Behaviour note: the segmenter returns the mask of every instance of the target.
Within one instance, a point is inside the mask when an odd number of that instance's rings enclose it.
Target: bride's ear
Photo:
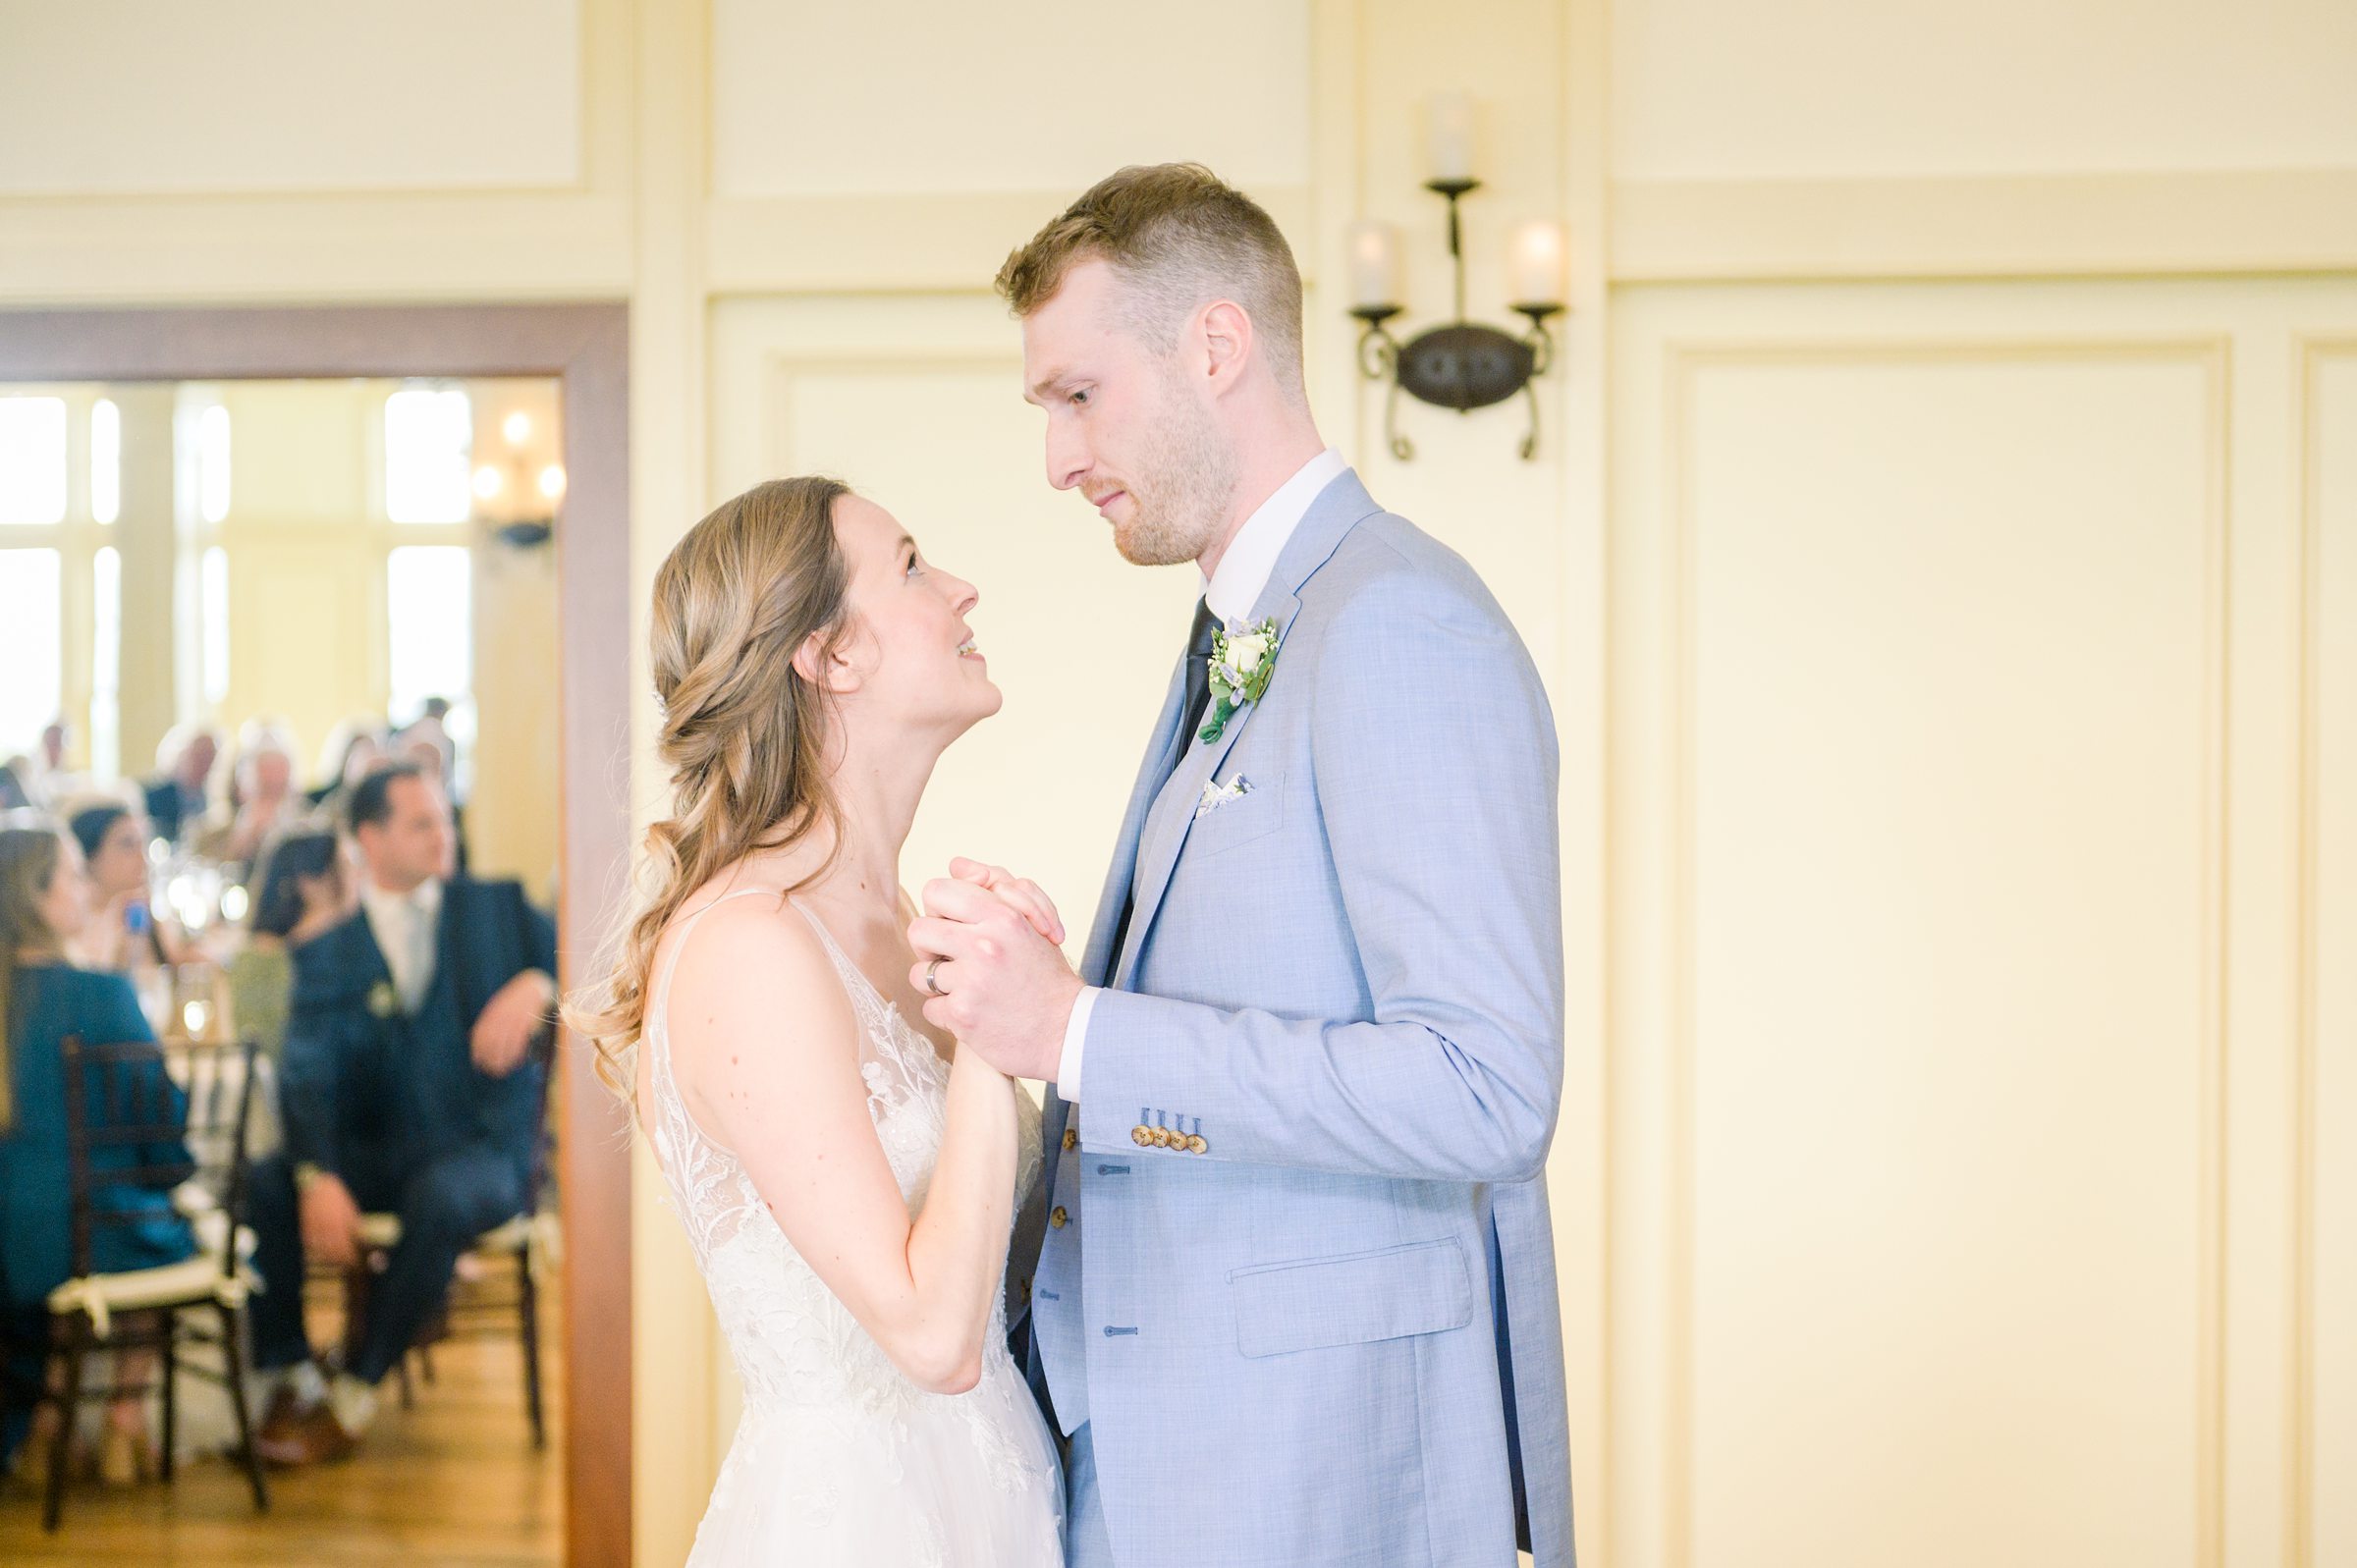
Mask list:
[[[839,695],[854,690],[859,683],[856,671],[843,655],[841,643],[847,639],[830,639],[825,631],[810,633],[796,650],[792,661],[795,672],[806,681],[817,688]],[[831,640],[837,645],[830,647]]]

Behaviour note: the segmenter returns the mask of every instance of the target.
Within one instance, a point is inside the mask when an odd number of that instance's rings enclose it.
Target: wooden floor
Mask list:
[[[550,1446],[534,1452],[524,1412],[521,1351],[514,1336],[455,1339],[434,1347],[435,1383],[414,1382],[415,1408],[402,1410],[394,1379],[384,1382],[380,1415],[356,1458],[340,1465],[269,1473],[270,1509],[257,1515],[242,1472],[218,1457],[184,1465],[170,1487],[156,1482],[117,1492],[85,1480],[68,1490],[63,1528],[53,1537],[40,1530],[38,1495],[14,1479],[0,1485],[0,1562],[12,1568],[81,1568],[97,1563],[153,1565],[157,1568],[273,1568],[277,1565],[427,1568],[557,1568],[563,1558],[561,1335],[551,1302],[544,1304],[543,1356]]]

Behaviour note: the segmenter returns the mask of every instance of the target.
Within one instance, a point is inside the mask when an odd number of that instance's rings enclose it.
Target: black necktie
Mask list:
[[[1208,706],[1210,685],[1209,673],[1216,637],[1222,624],[1205,600],[1199,600],[1191,627],[1185,656],[1184,690],[1180,729],[1166,755],[1166,763],[1148,797],[1149,807],[1188,749]],[[1127,930],[1134,910],[1135,871],[1125,892],[1123,911],[1116,928],[1105,982],[1112,985],[1124,950]]]

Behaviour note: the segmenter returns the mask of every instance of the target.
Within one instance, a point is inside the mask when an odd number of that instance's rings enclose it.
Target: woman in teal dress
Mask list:
[[[5,1314],[11,1391],[41,1387],[48,1334],[47,1295],[73,1274],[63,1041],[71,1035],[94,1045],[153,1041],[132,987],[122,976],[82,970],[65,961],[64,951],[89,919],[90,890],[76,843],[38,818],[35,825],[0,827],[0,1314]],[[195,1239],[163,1191],[123,1184],[98,1191],[97,1202],[138,1218],[93,1229],[93,1267],[103,1273],[180,1263],[194,1254]],[[151,1466],[142,1395],[113,1401],[100,1453],[100,1474],[112,1482],[133,1480]],[[185,1147],[94,1150],[93,1163],[126,1166],[187,1162]],[[0,1450],[12,1449],[26,1430],[25,1400],[12,1396]],[[151,1375],[152,1354],[121,1369],[123,1382],[133,1385]],[[42,1407],[32,1433],[53,1432],[54,1408]],[[36,1443],[25,1463],[36,1467],[46,1460],[46,1446]],[[164,1071],[160,1050],[153,1070]]]

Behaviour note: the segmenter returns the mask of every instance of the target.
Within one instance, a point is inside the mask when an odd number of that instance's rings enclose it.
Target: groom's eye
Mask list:
[[[1085,405],[1089,397],[1089,392],[1085,389],[1073,391],[1069,396],[1069,402],[1075,406]]]

